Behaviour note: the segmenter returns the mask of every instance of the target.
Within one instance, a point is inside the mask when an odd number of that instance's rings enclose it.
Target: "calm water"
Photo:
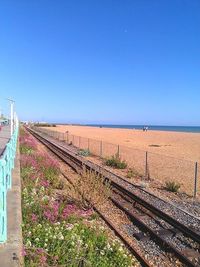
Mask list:
[[[183,132],[200,133],[200,126],[156,126],[146,125],[144,126],[148,126],[149,131],[150,130],[167,131]],[[143,129],[144,125],[112,125],[96,124],[87,124],[87,126],[99,127],[114,128],[132,129]]]

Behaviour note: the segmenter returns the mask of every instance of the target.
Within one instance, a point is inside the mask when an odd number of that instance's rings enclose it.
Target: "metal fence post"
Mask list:
[[[67,131],[67,145],[69,142],[69,135]]]
[[[72,135],[72,143],[74,146],[74,135]]]
[[[148,153],[146,150],[145,157],[145,178],[148,178]]]
[[[80,149],[81,137],[79,135],[79,149]]]
[[[90,149],[90,139],[88,137],[88,152]]]
[[[103,153],[103,143],[104,142],[100,141],[100,157],[102,157]]]
[[[117,149],[117,156],[119,157],[120,150],[120,146],[118,144]]]
[[[194,182],[194,198],[196,198],[197,194],[197,180],[198,168],[198,164],[196,161],[195,165],[195,169]]]

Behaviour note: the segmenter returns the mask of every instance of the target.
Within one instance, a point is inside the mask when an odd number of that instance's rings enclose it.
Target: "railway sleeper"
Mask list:
[[[188,258],[192,260],[192,259],[196,259],[200,261],[200,253],[199,252],[194,250],[194,249],[187,248],[187,249],[182,250],[182,253]]]
[[[163,229],[156,231],[155,231],[157,235],[159,235],[161,237],[172,237],[176,235],[176,234],[180,232],[179,230],[178,232],[178,230],[174,228],[169,228],[171,229]],[[138,232],[140,233],[134,233],[133,236],[137,239],[141,241],[147,241],[151,239],[152,238],[148,235],[142,232]]]

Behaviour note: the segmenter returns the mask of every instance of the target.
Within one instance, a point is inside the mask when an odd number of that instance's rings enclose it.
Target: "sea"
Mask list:
[[[170,126],[146,125],[121,125],[103,124],[87,124],[83,126],[87,126],[98,127],[113,128],[130,129],[138,129],[142,130],[144,126],[145,127],[148,127],[148,130],[163,131],[181,132],[196,133],[200,133],[200,126]]]

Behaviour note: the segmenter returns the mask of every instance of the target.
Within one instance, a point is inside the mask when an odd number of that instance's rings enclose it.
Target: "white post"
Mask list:
[[[11,135],[12,137],[14,126],[14,117],[13,114],[14,116],[13,112],[14,108],[13,110],[13,101],[11,101],[11,117],[10,115],[11,121]]]
[[[11,107],[10,112],[10,122],[11,136],[12,136],[14,129],[14,101],[10,99],[6,99],[10,102],[10,109]]]
[[[19,125],[19,122],[17,114],[15,112],[16,116],[16,120],[15,122],[16,124],[16,129]]]
[[[14,113],[14,131],[16,129],[17,125],[17,115],[15,111]]]

